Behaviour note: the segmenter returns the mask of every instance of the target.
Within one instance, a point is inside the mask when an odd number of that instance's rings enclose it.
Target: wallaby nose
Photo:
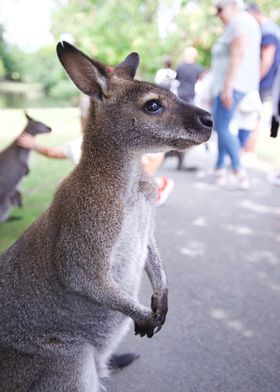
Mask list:
[[[213,122],[212,115],[210,113],[207,113],[203,114],[203,115],[198,118],[200,119],[198,119],[200,123],[204,126],[208,128],[213,128]]]

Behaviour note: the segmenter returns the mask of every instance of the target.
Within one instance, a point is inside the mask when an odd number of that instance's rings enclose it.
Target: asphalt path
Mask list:
[[[169,280],[169,313],[163,329],[151,339],[134,336],[132,328],[118,349],[118,353],[129,352],[140,354],[140,358],[127,368],[112,376],[106,383],[108,392],[280,392],[280,216],[276,213],[280,205],[280,189],[267,183],[265,171],[250,168],[251,188],[245,192],[219,187],[197,177],[195,172],[175,170],[175,158],[168,158],[160,172],[173,179],[176,184],[173,192],[165,205],[158,209],[156,236]],[[196,164],[201,168],[210,166],[213,157],[200,148],[187,159],[187,164]],[[140,298],[147,306],[150,302],[151,290],[148,280],[144,275]]]

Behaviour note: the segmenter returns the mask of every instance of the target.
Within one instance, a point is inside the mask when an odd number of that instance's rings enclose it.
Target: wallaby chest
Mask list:
[[[120,231],[112,250],[111,259],[113,273],[116,281],[121,281],[125,288],[132,294],[138,291],[143,269],[147,255],[149,236],[153,224],[154,214],[154,199],[151,197],[154,190],[150,184],[146,190],[140,189],[134,202],[127,206],[124,211],[122,223],[120,227]],[[151,194],[147,193],[148,190]]]

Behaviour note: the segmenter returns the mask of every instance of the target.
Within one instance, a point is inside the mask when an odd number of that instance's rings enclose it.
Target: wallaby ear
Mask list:
[[[102,64],[88,57],[82,52],[67,42],[64,41],[57,44],[57,54],[61,63],[76,86],[84,93],[90,96],[94,96],[100,99],[108,94],[108,73],[106,67]]]
[[[133,79],[135,76],[140,60],[138,53],[133,52],[126,57],[125,60],[116,67],[115,68],[113,72],[115,75],[126,78]]]
[[[33,118],[30,117],[26,111],[24,111],[25,116],[28,121],[34,121]]]

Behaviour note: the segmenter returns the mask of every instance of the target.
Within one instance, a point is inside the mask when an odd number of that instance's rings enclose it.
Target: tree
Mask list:
[[[0,51],[1,55],[0,64],[0,78],[4,78],[10,80],[21,80],[24,72],[26,56],[20,49],[15,46],[7,44],[4,38],[4,28],[0,24]]]

